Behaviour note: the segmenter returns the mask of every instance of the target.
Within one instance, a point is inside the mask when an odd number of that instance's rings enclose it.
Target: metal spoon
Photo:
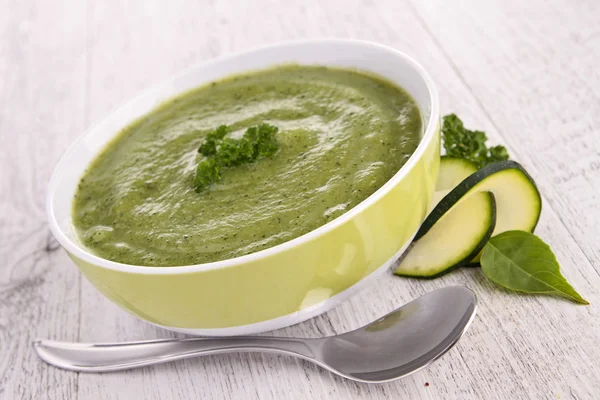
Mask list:
[[[91,344],[38,340],[34,342],[35,351],[45,361],[57,367],[69,370],[87,372],[102,372],[122,370],[198,356],[234,352],[270,352],[291,355],[307,360],[347,379],[368,383],[385,382],[400,378],[424,368],[448,351],[462,336],[474,318],[476,311],[476,298],[473,292],[466,287],[454,286],[436,290],[414,300],[366,326],[350,332],[334,336],[312,339],[254,336],[222,338],[191,338],[104,344]]]

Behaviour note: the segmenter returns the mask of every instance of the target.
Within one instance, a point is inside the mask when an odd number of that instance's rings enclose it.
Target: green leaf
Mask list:
[[[498,145],[500,146],[496,146],[489,148],[488,164],[501,161],[507,160],[509,157],[508,153],[505,147]]]
[[[488,278],[497,284],[511,290],[535,294],[552,294],[560,296],[581,304],[590,304],[579,295],[560,273],[560,268],[555,256],[548,245],[535,235],[522,231],[508,231],[491,238],[484,248],[481,260],[481,266],[484,273]]]
[[[277,127],[264,123],[248,128],[241,139],[225,137],[231,130],[227,125],[221,125],[214,130],[208,133],[198,150],[205,158],[201,160],[197,167],[194,183],[196,191],[200,193],[213,183],[220,180],[220,169],[223,169],[253,162],[260,158],[273,156],[279,147],[275,135],[278,131]]]
[[[444,148],[448,156],[461,158],[469,160],[475,163],[480,168],[491,163],[506,160],[510,157],[504,146],[497,146],[489,148],[486,146],[487,137],[485,133],[481,131],[472,131],[465,128],[463,122],[454,114],[450,114],[443,117],[442,135]]]
[[[217,146],[217,142],[213,139],[207,138],[198,149],[198,152],[207,157],[216,154]]]
[[[269,157],[275,153],[278,148],[278,144],[276,140],[275,135],[278,131],[277,127],[267,124],[261,124],[258,129],[258,157]]]
[[[197,166],[195,178],[194,183],[196,192],[200,193],[211,184],[220,180],[220,176],[218,167],[214,158],[208,158],[200,162]]]
[[[226,138],[221,141],[217,152],[215,156],[216,163],[220,167],[228,167],[238,165],[240,162],[240,156],[239,141],[235,139],[230,138]]]
[[[239,158],[242,163],[248,163],[254,161],[257,157],[256,141],[248,135],[248,131],[240,140],[239,145]]]
[[[208,156],[215,155],[217,151],[217,146],[226,134],[230,132],[230,128],[226,125],[219,125],[215,130],[208,133],[203,144],[199,147],[198,152],[208,157]]]

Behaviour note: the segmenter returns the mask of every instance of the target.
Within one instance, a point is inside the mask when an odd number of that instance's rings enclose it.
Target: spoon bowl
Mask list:
[[[424,368],[444,354],[460,339],[474,318],[477,306],[475,294],[467,287],[453,286],[436,290],[408,303],[368,325],[347,333],[323,338],[309,339],[257,336],[222,338],[190,338],[118,343],[97,344],[75,343],[40,340],[33,342],[36,353],[46,362],[62,369],[84,372],[107,372],[127,369],[204,355],[232,352],[264,351],[292,355],[312,362],[347,379],[369,383],[385,382],[401,378]]]

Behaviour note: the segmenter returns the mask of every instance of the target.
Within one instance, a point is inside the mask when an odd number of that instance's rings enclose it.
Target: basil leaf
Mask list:
[[[484,248],[481,260],[481,266],[484,273],[489,279],[499,285],[512,290],[537,294],[555,294],[581,304],[589,304],[573,288],[560,273],[560,268],[555,256],[548,245],[535,235],[522,231],[508,231],[491,238]]]

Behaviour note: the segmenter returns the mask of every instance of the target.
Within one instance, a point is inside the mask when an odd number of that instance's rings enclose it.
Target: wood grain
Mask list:
[[[600,73],[596,65],[600,64],[600,5],[597,1],[539,0],[391,1],[226,1],[62,2],[0,0],[0,261],[0,398],[13,399],[168,399],[172,398],[233,399],[425,398],[430,399],[595,399],[600,391],[600,254],[596,239],[600,222]],[[323,36],[362,38],[387,44],[412,55],[425,66],[439,86],[443,112],[457,112],[470,126],[485,129],[493,141],[507,144],[511,153],[535,176],[545,199],[544,213],[537,233],[554,248],[566,277],[592,305],[584,308],[555,298],[515,295],[495,287],[476,269],[465,269],[431,282],[387,277],[334,310],[304,323],[269,334],[312,337],[343,332],[358,327],[431,289],[460,283],[474,289],[480,298],[479,316],[464,339],[446,356],[426,370],[398,382],[370,386],[344,381],[308,363],[281,356],[251,354],[208,357],[114,374],[74,374],[49,367],[35,358],[30,343],[36,336],[60,340],[115,341],[174,336],[125,314],[102,297],[78,272],[52,238],[45,222],[44,195],[51,170],[68,144],[85,129],[143,89],[190,65],[227,53],[284,40]]]

